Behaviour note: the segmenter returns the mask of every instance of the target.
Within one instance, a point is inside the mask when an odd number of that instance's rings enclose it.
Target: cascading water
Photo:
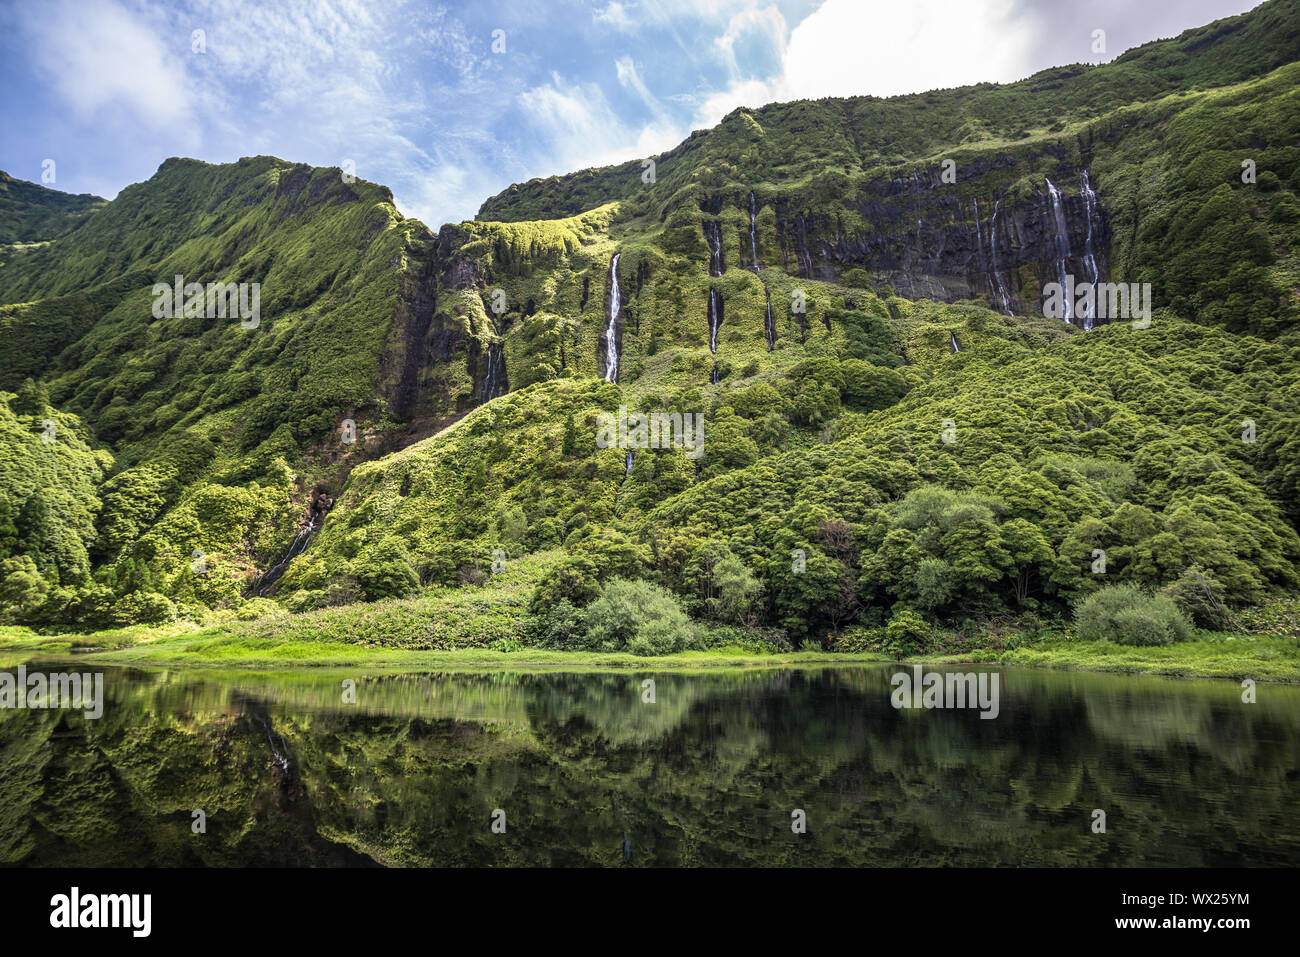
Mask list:
[[[1070,291],[1067,287],[1067,260],[1071,254],[1068,230],[1060,191],[1050,180],[1045,178],[1051,202],[1054,231],[1054,245],[1057,256],[1056,263],[1057,280],[1062,292],[1063,318],[1066,323],[1071,323],[1072,316],[1071,312]]]
[[[1009,315],[1014,315],[1009,305],[1008,297],[999,273],[997,250],[998,246],[997,235],[997,219],[1000,206],[1000,200],[996,200],[991,222],[990,262],[993,277],[1004,311]]]
[[[634,451],[629,449],[625,458],[625,474],[624,478],[625,482],[630,475],[633,469],[634,461]]]
[[[955,338],[955,334],[950,332],[950,349],[953,354],[959,353],[961,351],[958,342]]]
[[[710,287],[709,301],[708,306],[709,338],[710,352],[716,355],[717,349],[717,332],[721,319],[721,310],[720,297],[715,287]]]
[[[766,297],[765,328],[766,335],[769,352],[774,351],[775,341],[775,327],[770,294],[770,290],[765,290]]]
[[[716,221],[704,223],[704,230],[710,253],[709,272],[710,277],[718,277],[722,275],[722,260],[720,226]]]
[[[1096,192],[1091,187],[1088,171],[1085,169],[1080,172],[1080,193],[1084,197],[1087,220],[1083,262],[1088,274],[1087,279],[1092,285],[1095,295],[1090,305],[1086,304],[1082,318],[1084,331],[1089,331],[1094,327],[1095,311],[1095,296],[1096,284],[1099,279],[1099,271],[1093,250],[1093,225],[1097,202]]]
[[[752,190],[749,195],[749,236],[751,244],[752,263],[752,267],[756,273],[760,272],[761,268],[758,261],[756,245],[756,202],[755,195]]]
[[[497,396],[500,386],[500,374],[504,359],[503,354],[503,349],[500,343],[490,343],[487,348],[486,371],[482,395],[482,403],[487,403]]]
[[[619,369],[617,346],[617,332],[616,325],[621,306],[621,299],[617,271],[620,254],[615,252],[611,262],[610,273],[610,298],[608,327],[605,332],[606,352],[606,369],[604,379],[609,382],[616,382]]]
[[[314,506],[310,512],[307,525],[299,529],[285,554],[256,579],[248,594],[255,596],[263,596],[282,575],[293,558],[305,551],[323,519],[323,514]]]

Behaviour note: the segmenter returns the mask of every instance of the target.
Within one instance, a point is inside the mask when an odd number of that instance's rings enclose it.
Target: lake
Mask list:
[[[682,672],[369,674],[336,670],[264,673],[108,668],[77,662],[28,664],[28,671],[104,673],[103,716],[90,720],[79,709],[0,709],[0,862],[11,865],[406,866],[592,865],[597,866],[1297,866],[1300,857],[1300,687],[1261,684],[1249,705],[1239,684],[971,666],[934,669],[998,675],[998,715],[982,719],[980,709],[894,708],[892,675],[912,668],[892,665]],[[1096,810],[1105,813],[1105,833],[1095,831]]]

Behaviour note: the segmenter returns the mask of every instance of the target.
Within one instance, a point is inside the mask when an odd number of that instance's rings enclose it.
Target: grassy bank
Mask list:
[[[895,660],[880,653],[849,654],[826,651],[764,652],[737,644],[659,657],[522,647],[508,652],[492,648],[416,649],[322,639],[282,638],[237,633],[225,627],[196,630],[195,626],[176,625],[149,629],[137,628],[86,635],[40,636],[22,629],[0,630],[0,667],[30,659],[71,657],[79,661],[109,664],[241,668],[283,668],[356,667],[380,670],[477,670],[530,668],[556,670],[626,669],[682,669],[791,666],[801,667]],[[927,662],[948,664],[967,662],[1086,671],[1300,683],[1300,646],[1294,638],[1273,636],[1232,636],[1204,634],[1195,640],[1162,647],[1127,647],[1108,642],[1085,642],[1059,635],[1009,649],[1004,646],[968,649],[956,654],[924,654],[901,659],[907,663]]]

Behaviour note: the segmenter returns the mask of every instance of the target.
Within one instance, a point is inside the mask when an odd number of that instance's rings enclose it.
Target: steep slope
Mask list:
[[[9,346],[0,362],[0,385],[17,389],[27,377],[39,377],[53,406],[81,418],[97,442],[116,449],[119,470],[107,484],[92,555],[118,592],[142,583],[174,597],[197,595],[206,605],[239,600],[247,579],[290,543],[313,503],[337,488],[360,447],[386,425],[399,396],[402,347],[411,323],[418,323],[428,231],[395,212],[388,190],[359,181],[347,183],[338,170],[315,170],[264,157],[222,166],[170,159],[148,183],[133,186],[76,229],[44,245],[17,251],[0,270],[0,328]],[[199,285],[199,299],[160,317],[156,284],[171,288],[177,277]],[[229,303],[211,298],[214,283],[247,284]],[[312,466],[302,455],[324,436],[332,450]]]
[[[26,245],[50,241],[74,229],[98,209],[106,205],[106,201],[90,194],[72,195],[13,178],[0,170],[0,256],[7,256],[4,246],[10,244]]]

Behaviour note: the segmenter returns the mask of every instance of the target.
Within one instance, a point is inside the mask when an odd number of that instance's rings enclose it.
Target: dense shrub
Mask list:
[[[932,637],[932,629],[917,611],[904,608],[896,611],[885,628],[886,650],[897,658],[902,658],[917,654],[923,651]]]
[[[395,547],[381,549],[371,561],[363,562],[356,572],[355,576],[362,593],[367,600],[405,596],[415,590],[419,583],[418,575],[403,550]]]
[[[1076,608],[1076,627],[1080,638],[1091,641],[1114,641],[1120,644],[1139,646],[1165,645],[1192,637],[1194,628],[1170,597],[1163,595],[1150,595],[1134,585],[1118,584],[1104,587],[1082,601]]]
[[[146,624],[163,624],[177,620],[177,611],[173,603],[166,597],[156,592],[144,592],[136,591],[124,596],[116,601],[112,607],[112,616],[116,624],[127,625],[139,623]]]
[[[654,583],[624,579],[613,579],[602,588],[599,596],[586,609],[582,617],[586,631],[583,643],[589,650],[610,651],[625,651],[644,656],[669,654],[699,646],[695,628],[672,593]]]

